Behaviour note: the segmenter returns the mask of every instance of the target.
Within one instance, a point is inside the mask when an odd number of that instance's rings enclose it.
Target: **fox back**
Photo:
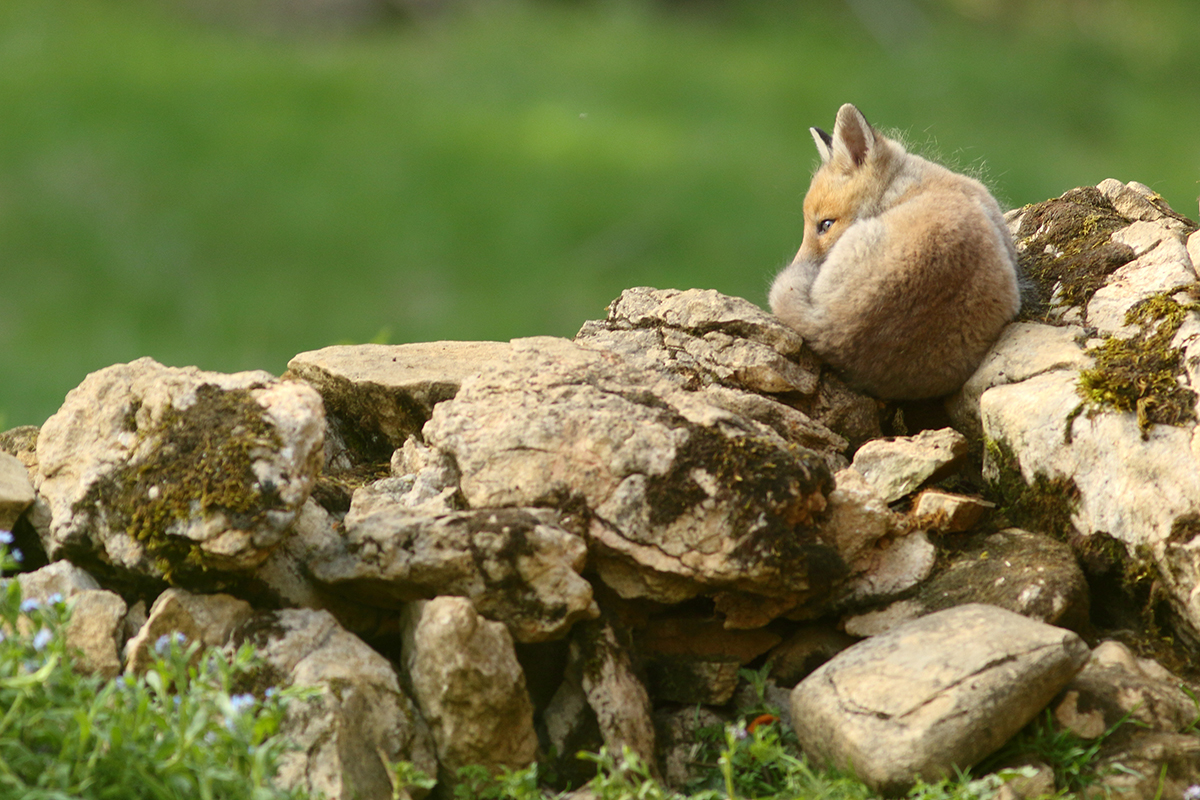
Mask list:
[[[840,107],[832,135],[811,128],[822,161],[804,201],[805,230],[802,245],[793,262],[777,275],[768,298],[773,313],[803,336],[814,351],[838,371],[853,387],[885,399],[921,399],[949,394],[966,382],[1002,329],[1019,311],[1015,248],[998,204],[982,183],[914,155],[873,129],[853,104]]]

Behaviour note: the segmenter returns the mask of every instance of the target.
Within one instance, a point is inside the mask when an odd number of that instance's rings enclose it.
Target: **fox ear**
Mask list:
[[[875,143],[875,132],[860,111],[851,104],[844,104],[838,111],[831,144],[833,155],[845,158],[855,167],[862,167]]]
[[[827,162],[831,159],[833,154],[832,150],[833,140],[830,134],[819,128],[811,127],[810,132],[813,138],[823,163]]]

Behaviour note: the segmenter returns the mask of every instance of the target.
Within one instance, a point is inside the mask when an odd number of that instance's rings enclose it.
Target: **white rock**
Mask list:
[[[533,708],[526,688],[524,675],[514,653],[512,638],[503,624],[489,621],[478,615],[467,598],[441,597],[411,604],[404,613],[403,627],[404,635],[403,658],[421,714],[430,727],[437,752],[442,790],[451,793],[457,783],[457,769],[475,764],[496,772],[504,768],[519,769],[529,765],[536,756],[537,738],[533,725]]]
[[[918,775],[930,781],[952,774],[955,766],[966,769],[998,748],[1041,710],[1083,665],[1089,653],[1085,644],[1074,634],[988,605],[966,605],[935,613],[866,640],[840,653],[797,685],[791,694],[792,716],[802,746],[810,757],[829,761],[843,769],[853,769],[858,778],[882,792],[904,792]]]
[[[856,453],[852,462],[854,467],[888,504],[912,492],[932,477],[955,467],[967,455],[967,440],[951,427],[939,430],[926,430],[914,436],[875,440],[864,444]]]
[[[35,496],[25,467],[16,457],[5,452],[0,452],[0,530],[10,530],[22,513],[33,503]]]

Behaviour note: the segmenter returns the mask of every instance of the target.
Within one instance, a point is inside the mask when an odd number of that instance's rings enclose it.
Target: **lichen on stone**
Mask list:
[[[197,541],[179,535],[179,524],[220,511],[239,529],[251,530],[261,523],[268,510],[281,504],[277,487],[258,479],[252,466],[261,450],[281,447],[280,437],[248,389],[223,390],[212,384],[205,384],[196,389],[194,402],[184,409],[169,405],[152,425],[138,428],[136,408],[127,415],[128,427],[138,440],[133,452],[143,454],[94,484],[75,508],[76,513],[102,513],[108,525],[141,542],[154,564],[169,582],[181,572],[205,571],[207,560]]]
[[[1144,439],[1153,424],[1181,425],[1195,422],[1196,393],[1179,382],[1185,365],[1182,351],[1172,342],[1190,312],[1200,310],[1200,303],[1178,301],[1175,296],[1195,287],[1177,287],[1141,300],[1129,309],[1124,319],[1126,326],[1138,326],[1138,332],[1132,337],[1109,336],[1087,351],[1095,360],[1094,367],[1080,371],[1078,391],[1089,409],[1110,409],[1121,412],[1135,412]]]

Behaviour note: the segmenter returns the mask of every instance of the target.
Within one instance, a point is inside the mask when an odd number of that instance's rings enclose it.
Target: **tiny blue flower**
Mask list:
[[[271,698],[275,697],[278,693],[277,687],[268,687],[265,692],[265,698]]]
[[[43,650],[53,637],[51,631],[43,626],[35,636],[32,642],[34,648],[39,652]]]
[[[1192,785],[1183,793],[1183,800],[1200,800],[1200,785]]]
[[[41,607],[40,601],[34,598],[30,598],[22,601],[19,607],[20,612],[27,613],[37,610]]]
[[[64,599],[62,593],[55,592],[49,596],[47,602],[52,605],[57,605],[63,603]]]
[[[15,561],[19,562],[23,561],[23,555],[22,551],[18,548],[12,548],[10,554]]]
[[[173,635],[173,639],[176,644],[182,647],[188,642],[188,637],[184,633],[176,631]]]
[[[230,701],[234,711],[239,713],[251,707],[255,704],[255,697],[251,694],[246,693],[232,696]]]
[[[158,637],[154,646],[156,653],[163,655],[169,647],[170,639],[169,635],[163,634]]]
[[[7,530],[0,530],[0,544],[10,545],[14,542],[14,537],[11,531]]]

